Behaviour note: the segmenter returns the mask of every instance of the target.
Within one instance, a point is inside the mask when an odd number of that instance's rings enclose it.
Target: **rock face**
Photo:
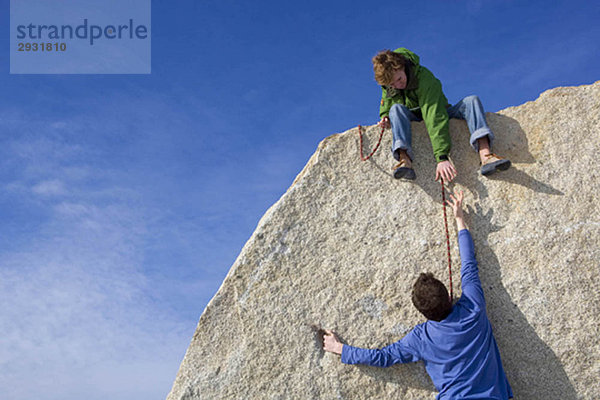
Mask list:
[[[420,272],[431,271],[445,283],[448,278],[440,183],[433,181],[435,167],[430,143],[423,123],[412,123],[417,180],[412,183],[392,179],[391,134],[386,132],[381,148],[369,162],[359,161],[357,128],[326,138],[282,198],[267,211],[202,316],[168,399],[433,399],[436,393],[422,363],[399,365],[387,369],[342,365],[339,356],[324,353],[313,325],[335,330],[346,343],[375,349],[398,340],[423,319],[409,300],[412,283]],[[468,146],[468,131],[464,121],[451,120],[452,158],[460,174],[452,185],[464,190],[468,222],[473,236],[490,319],[516,399],[594,399],[600,396],[600,206],[600,82],[587,86],[553,89],[542,94],[536,101],[486,115],[497,138],[494,151],[512,160],[513,168],[487,178],[478,174],[478,157]],[[460,296],[460,264],[453,220],[449,219],[455,296]],[[377,142],[378,129],[372,126],[366,133],[365,152]]]

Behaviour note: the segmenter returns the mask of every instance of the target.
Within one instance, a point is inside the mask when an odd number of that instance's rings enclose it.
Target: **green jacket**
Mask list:
[[[402,90],[382,86],[382,96],[380,108],[380,119],[388,115],[393,104],[403,104],[416,115],[424,120],[432,145],[435,158],[437,162],[447,160],[451,146],[449,131],[449,118],[447,112],[448,102],[442,90],[441,82],[424,66],[419,65],[419,56],[405,48],[399,48],[393,51],[401,54],[413,64],[407,67],[407,87]]]

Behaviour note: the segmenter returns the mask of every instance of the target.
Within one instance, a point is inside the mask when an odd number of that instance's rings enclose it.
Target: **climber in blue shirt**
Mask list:
[[[461,272],[462,288],[462,295],[457,303],[452,306],[446,287],[430,273],[421,273],[413,287],[412,296],[413,305],[429,320],[416,326],[400,341],[380,349],[363,349],[343,344],[334,332],[326,330],[324,337],[324,350],[341,355],[341,362],[348,364],[364,364],[373,366],[386,367],[399,363],[405,363],[423,360],[427,371],[439,393],[436,399],[508,399],[513,397],[512,391],[505,374],[498,349],[486,311],[486,304],[479,276],[473,241],[464,221],[462,209],[463,194],[461,190],[450,196],[449,204],[453,209],[457,224],[459,248],[462,262]]]

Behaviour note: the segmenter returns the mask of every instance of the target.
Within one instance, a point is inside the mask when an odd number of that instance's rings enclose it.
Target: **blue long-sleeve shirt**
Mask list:
[[[461,260],[462,296],[445,319],[439,322],[430,320],[414,327],[412,331],[399,341],[381,349],[365,349],[344,345],[342,353],[342,362],[349,364],[363,364],[384,367],[399,363],[405,363],[423,360],[427,371],[439,393],[436,399],[494,399],[505,400],[513,397],[512,391],[505,374],[498,349],[486,311],[484,295],[479,276],[473,241],[468,230],[464,229],[459,232],[458,237]]]

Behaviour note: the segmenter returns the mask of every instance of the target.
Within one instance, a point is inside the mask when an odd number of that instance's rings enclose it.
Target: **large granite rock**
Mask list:
[[[222,286],[203,313],[168,399],[432,399],[436,393],[422,363],[395,366],[387,369],[342,365],[338,356],[323,352],[313,325],[333,329],[349,344],[365,347],[380,347],[400,339],[412,326],[424,320],[410,302],[411,285],[420,271],[431,271],[447,282],[447,265],[440,184],[433,180],[435,166],[429,140],[422,122],[413,124],[417,179],[413,184],[392,179],[389,131],[385,136],[381,148],[369,162],[359,161],[357,128],[326,138],[282,198],[267,211],[231,269]],[[509,380],[518,399],[594,399],[600,397],[600,214],[598,197],[600,172],[600,82],[587,86],[553,89],[542,94],[537,100],[487,116],[490,125],[498,138],[494,151],[513,160],[513,168],[489,178],[478,175],[478,157],[468,146],[466,122],[451,119],[452,158],[460,174],[453,185],[465,190],[469,224],[474,238],[489,314]],[[455,296],[459,294],[459,261],[455,228],[450,228],[455,278]],[[377,142],[378,128],[368,129],[365,150]]]

